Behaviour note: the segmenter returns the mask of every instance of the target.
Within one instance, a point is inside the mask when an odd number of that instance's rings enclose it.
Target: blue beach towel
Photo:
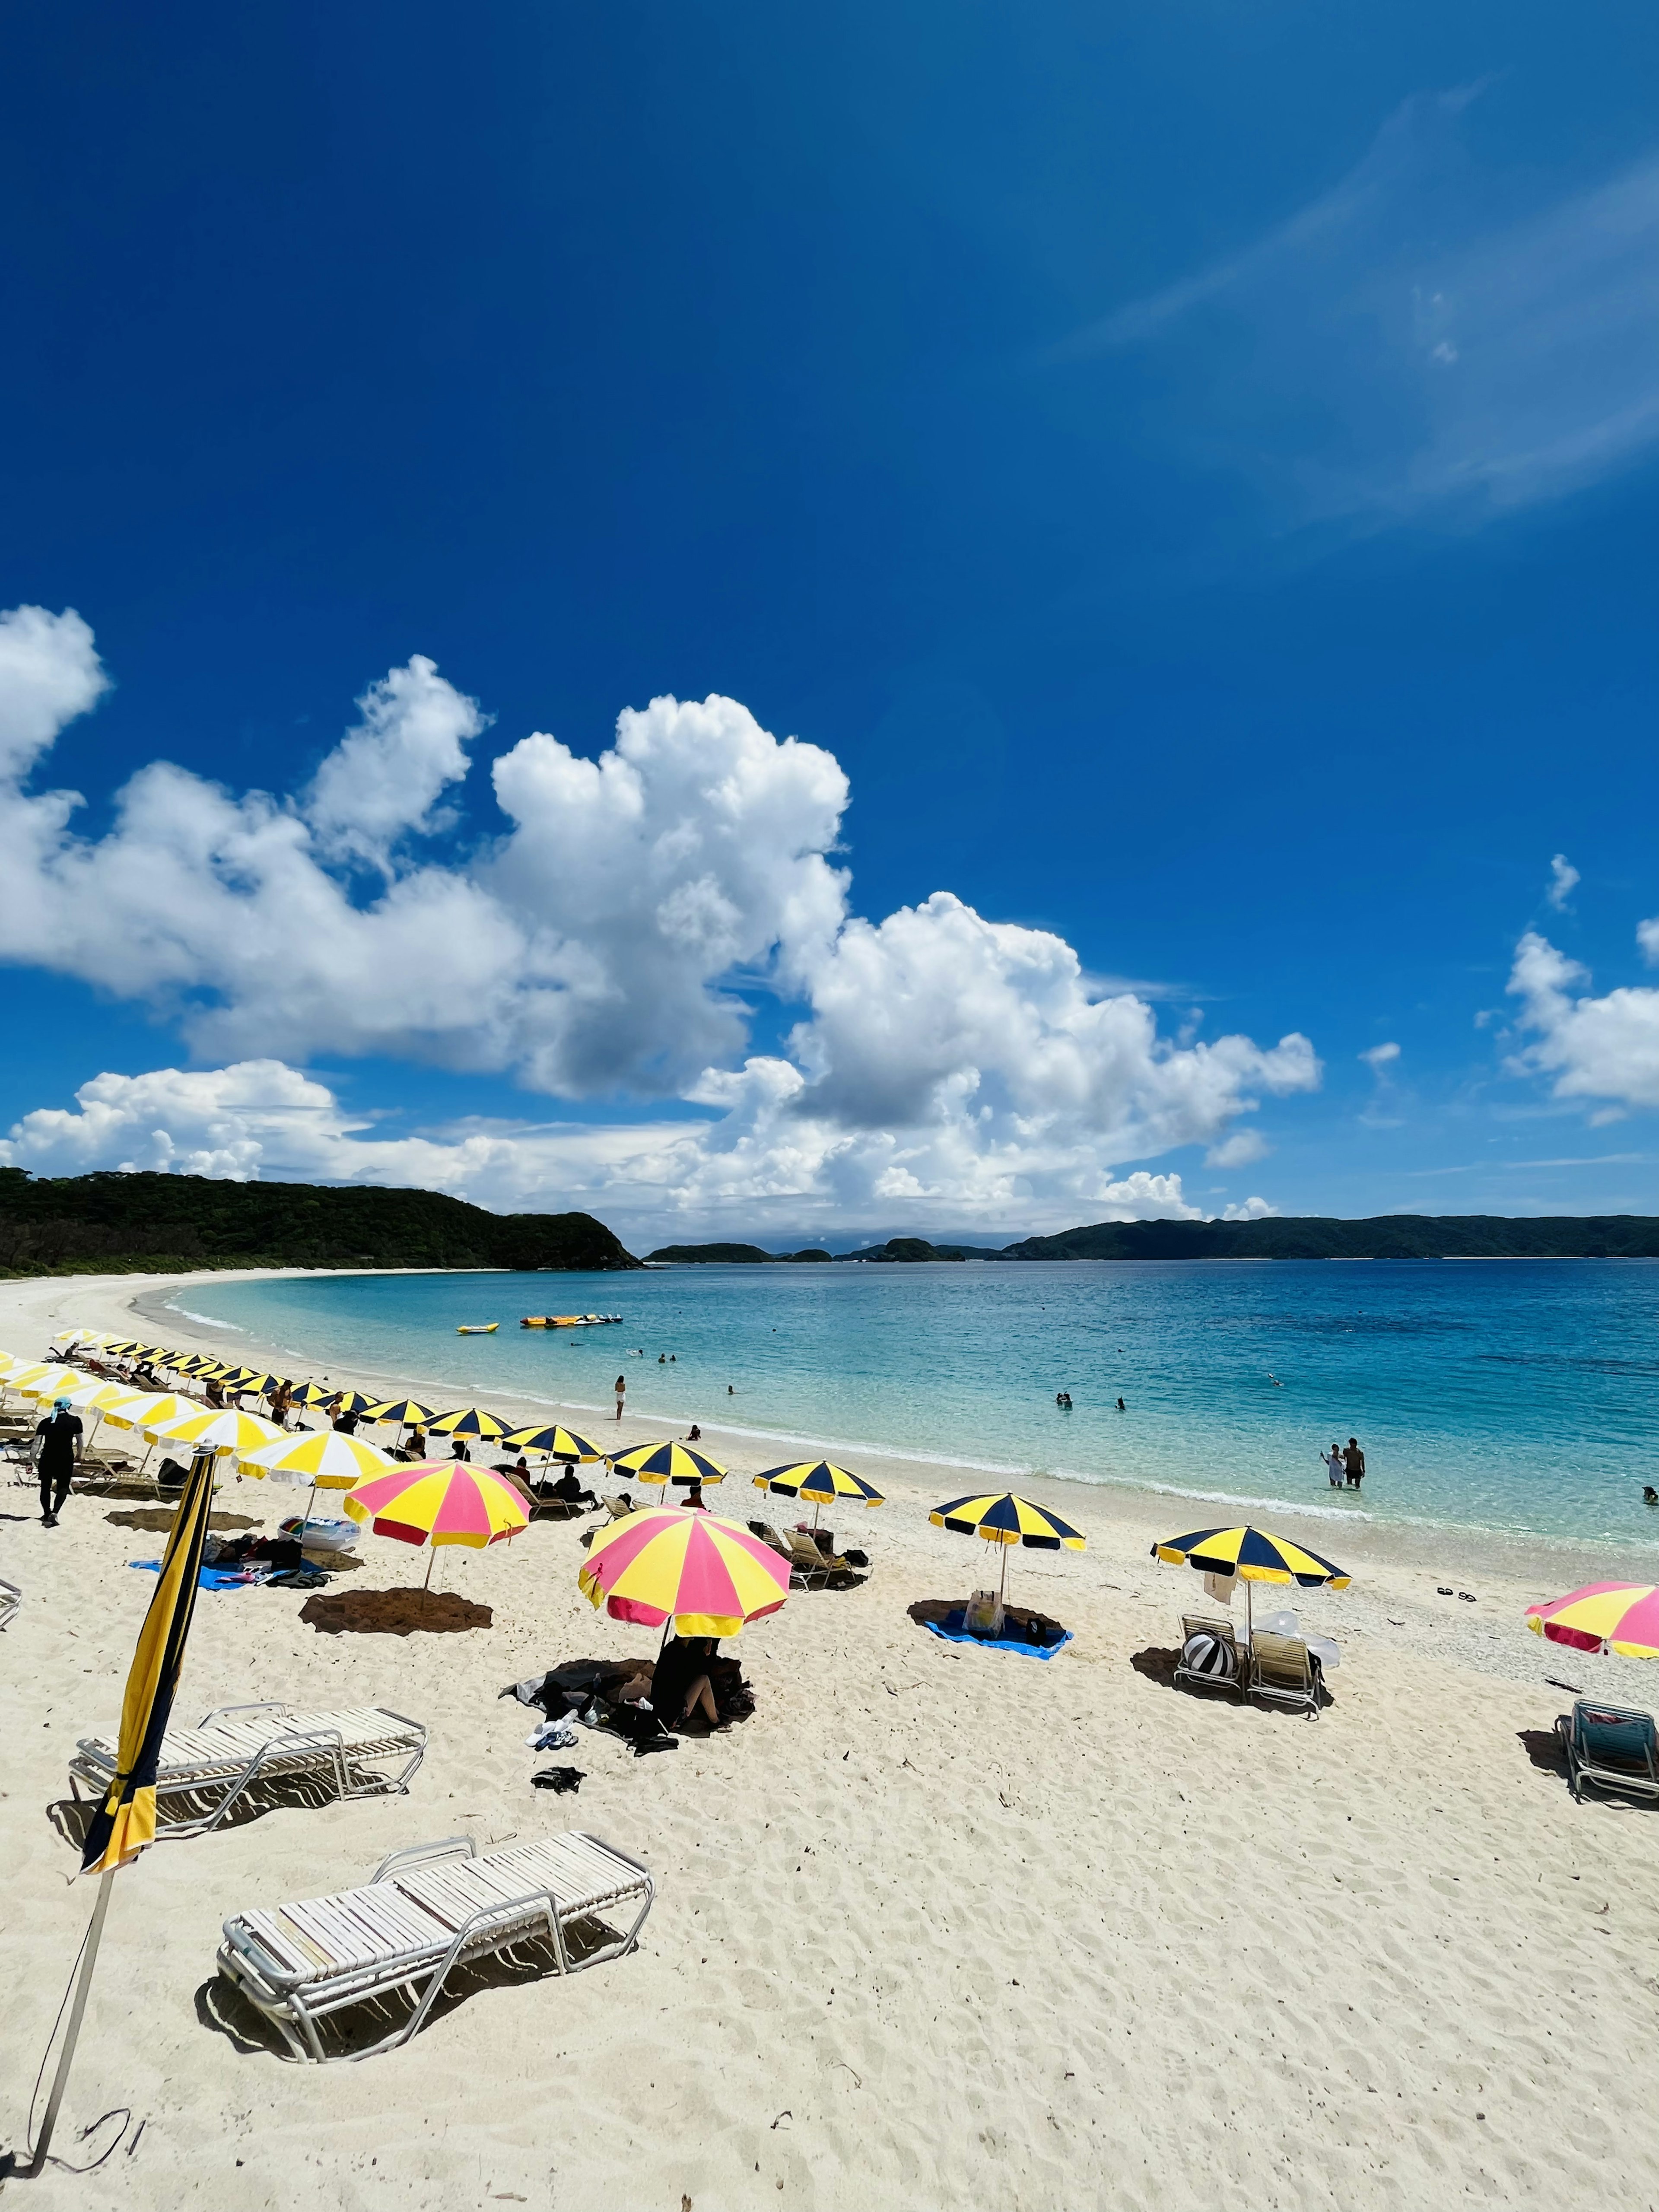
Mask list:
[[[198,1586],[201,1589],[222,1592],[256,1586],[240,1571],[204,1565],[199,1571]],[[160,1573],[161,1560],[140,1560],[128,1563],[129,1566],[137,1570]]]
[[[968,1632],[963,1626],[964,1613],[960,1607],[948,1613],[943,1622],[925,1621],[922,1625],[932,1633],[944,1640],[1021,1655],[1050,1661],[1073,1640],[1073,1632],[1064,1631],[1057,1641],[1049,1645],[1039,1645],[1007,1637],[994,1638]]]

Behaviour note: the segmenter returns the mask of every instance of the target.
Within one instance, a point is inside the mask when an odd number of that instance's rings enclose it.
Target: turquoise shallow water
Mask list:
[[[492,1391],[608,1413],[617,1369],[628,1371],[629,1413],[824,1443],[854,1464],[886,1451],[979,1469],[1164,1487],[1198,1498],[1650,1547],[1659,1542],[1659,1513],[1642,1504],[1642,1485],[1659,1482],[1652,1406],[1659,1377],[1659,1264],[1497,1262],[711,1267],[619,1275],[362,1276],[198,1285],[168,1301],[178,1310],[237,1328],[291,1356],[296,1368],[348,1379],[355,1364],[452,1386],[457,1401],[489,1403]],[[1360,1501],[1328,1491],[1319,1450],[1353,1433],[1365,1448],[1370,1472]],[[570,1332],[520,1331],[520,1315],[549,1310],[622,1312],[623,1327]],[[458,1338],[457,1322],[501,1320],[496,1337]],[[1075,1401],[1069,1416],[1053,1403],[1060,1389]]]

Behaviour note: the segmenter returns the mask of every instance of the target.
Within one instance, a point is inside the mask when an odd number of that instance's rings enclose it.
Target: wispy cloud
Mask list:
[[[1242,252],[1108,315],[1060,349],[1059,359],[1151,349],[1179,413],[1177,435],[1200,440],[1204,456],[1264,477],[1298,521],[1361,515],[1407,518],[1439,506],[1489,513],[1557,497],[1643,458],[1659,440],[1659,158],[1540,206],[1531,179],[1480,171],[1463,147],[1459,121],[1474,91],[1414,96],[1387,121],[1364,157],[1339,184]]]
[[[1547,903],[1558,911],[1565,910],[1570,896],[1581,879],[1580,872],[1569,862],[1564,854],[1558,853],[1552,858],[1552,879],[1546,890]]]

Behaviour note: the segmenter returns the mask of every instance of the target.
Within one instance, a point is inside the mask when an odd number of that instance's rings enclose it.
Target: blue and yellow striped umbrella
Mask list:
[[[535,1451],[562,1461],[592,1462],[605,1459],[604,1449],[558,1422],[520,1428],[509,1432],[501,1440],[506,1447],[525,1453]]]
[[[1224,1528],[1205,1529],[1152,1545],[1152,1556],[1169,1564],[1188,1564],[1198,1571],[1242,1577],[1248,1583],[1259,1581],[1312,1588],[1325,1586],[1340,1589],[1349,1586],[1351,1577],[1333,1563],[1288,1540],[1247,1524]]]
[[[956,1499],[929,1512],[930,1523],[953,1532],[977,1535],[1002,1547],[998,1599],[999,1607],[1005,1599],[1009,1551],[1017,1545],[1048,1550],[1067,1548],[1080,1551],[1087,1545],[1084,1534],[1058,1516],[1012,1492],[977,1494]]]
[[[1086,1537],[1059,1516],[1013,1493],[988,1493],[961,1498],[933,1510],[928,1516],[931,1524],[958,1533],[975,1534],[989,1541],[1053,1550],[1065,1547],[1080,1551],[1085,1547]]]
[[[782,1465],[754,1476],[753,1486],[788,1496],[799,1496],[814,1503],[827,1504],[842,1498],[873,1508],[884,1503],[884,1495],[860,1476],[831,1463],[823,1461]]]
[[[642,1482],[655,1485],[672,1483],[676,1486],[716,1484],[723,1480],[727,1471],[725,1467],[695,1449],[672,1442],[639,1445],[611,1460],[613,1470],[627,1474]]]

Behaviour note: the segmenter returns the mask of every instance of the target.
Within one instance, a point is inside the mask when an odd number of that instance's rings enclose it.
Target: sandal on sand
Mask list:
[[[1437,1594],[1443,1595],[1453,1595],[1454,1592],[1450,1586],[1437,1586]]]
[[[1474,1602],[1478,1601],[1474,1595],[1465,1591],[1461,1591],[1456,1594],[1462,1601]]]

